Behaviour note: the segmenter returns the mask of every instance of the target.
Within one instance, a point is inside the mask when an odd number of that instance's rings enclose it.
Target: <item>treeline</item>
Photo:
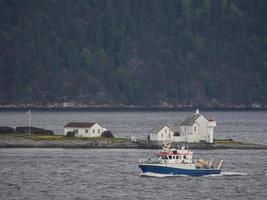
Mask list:
[[[263,0],[104,0],[48,0],[44,1],[36,0],[0,0],[0,104],[27,104],[44,105],[53,103],[70,102],[75,102],[88,105],[100,104],[153,105],[164,104],[179,105],[202,105],[213,106],[260,103],[267,104],[267,31],[266,27],[267,9],[267,1]]]

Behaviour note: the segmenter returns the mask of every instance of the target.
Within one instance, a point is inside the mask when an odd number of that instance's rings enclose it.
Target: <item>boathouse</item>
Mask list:
[[[187,117],[180,125],[179,131],[180,135],[181,136],[175,136],[173,137],[173,141],[178,142],[191,142],[189,143],[195,142],[199,142],[204,141],[209,143],[213,143],[213,136],[214,132],[213,131],[214,127],[216,127],[216,121],[207,118],[203,115],[199,113],[199,110],[195,110],[197,111],[193,114]]]
[[[174,132],[166,125],[162,126],[161,126],[153,128],[150,134],[149,135],[149,139],[152,141],[158,141],[169,142],[173,141],[173,138]]]
[[[98,123],[94,122],[70,122],[64,126],[64,135],[67,135],[68,132],[73,132],[75,136],[80,137],[100,137],[103,132],[107,130],[107,129],[103,127],[103,126]]]

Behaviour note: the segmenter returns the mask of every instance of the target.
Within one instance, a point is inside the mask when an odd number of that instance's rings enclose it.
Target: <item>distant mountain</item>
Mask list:
[[[152,105],[169,106],[185,106],[198,105],[213,107],[217,107],[241,105],[267,105],[267,31],[266,27],[267,11],[267,0],[246,1],[242,0],[127,0],[81,0],[77,1],[57,0],[48,0],[44,1],[36,0],[0,0],[0,105],[61,105],[65,102],[75,105],[129,105],[148,106]]]

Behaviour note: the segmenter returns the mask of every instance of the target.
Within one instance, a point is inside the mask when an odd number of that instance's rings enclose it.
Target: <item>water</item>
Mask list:
[[[32,112],[32,125],[39,127],[53,130],[56,134],[63,134],[63,128],[66,123],[73,121],[78,121],[99,122],[104,126],[112,131],[115,136],[128,137],[134,136],[138,138],[145,138],[154,126],[166,124],[170,124],[177,127],[188,115],[192,114],[192,112],[179,112],[181,111],[173,112],[41,112]],[[235,140],[263,144],[267,144],[267,111],[255,112],[248,111],[232,112],[219,112],[203,112],[207,117],[211,117],[217,121],[217,126],[215,129],[215,133],[214,137],[220,139],[227,139],[231,138]],[[8,112],[0,112],[0,126],[28,126],[28,120],[26,112]]]
[[[141,199],[153,199],[157,200],[168,199],[252,199],[266,199],[267,195],[267,168],[266,151],[260,150],[202,150],[194,152],[196,157],[210,158],[214,157],[218,160],[225,159],[224,171],[222,176],[195,177],[164,177],[160,178],[139,176],[141,172],[137,166],[138,160],[152,155],[156,152],[152,150],[106,149],[0,149],[0,200],[7,200],[25,199],[30,200],[43,200],[52,199],[57,200],[66,199],[75,199],[79,200],[88,199],[96,200],[105,199],[126,199],[130,200]]]
[[[195,151],[195,158],[202,158],[207,159],[214,158],[218,161],[222,159],[225,161],[223,174],[219,176],[197,177],[186,177],[182,176],[168,177],[145,177],[140,175],[141,171],[137,167],[138,160],[153,156],[154,150],[105,149],[104,149],[0,149],[0,200],[8,200],[25,199],[29,200],[66,199],[73,199],[77,200],[90,199],[96,200],[105,199],[153,199],[157,200],[168,199],[267,199],[267,150],[207,150]],[[153,126],[164,123],[178,124],[187,116],[191,114],[190,112],[32,112],[32,125],[53,130],[59,134],[63,134],[63,126],[69,121],[97,121],[113,131],[115,136],[129,137],[133,135],[139,138],[145,138]],[[243,141],[263,144],[267,144],[267,112],[204,112],[204,114],[217,120],[217,126],[215,130],[215,138],[230,138]],[[27,126],[27,116],[25,112],[0,112],[0,126]]]

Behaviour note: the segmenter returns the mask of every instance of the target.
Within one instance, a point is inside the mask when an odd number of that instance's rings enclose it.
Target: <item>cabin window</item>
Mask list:
[[[85,133],[88,133],[88,129],[85,129]]]
[[[100,133],[100,129],[98,129],[98,133]]]
[[[95,133],[95,129],[94,130],[93,128],[92,133]]]

